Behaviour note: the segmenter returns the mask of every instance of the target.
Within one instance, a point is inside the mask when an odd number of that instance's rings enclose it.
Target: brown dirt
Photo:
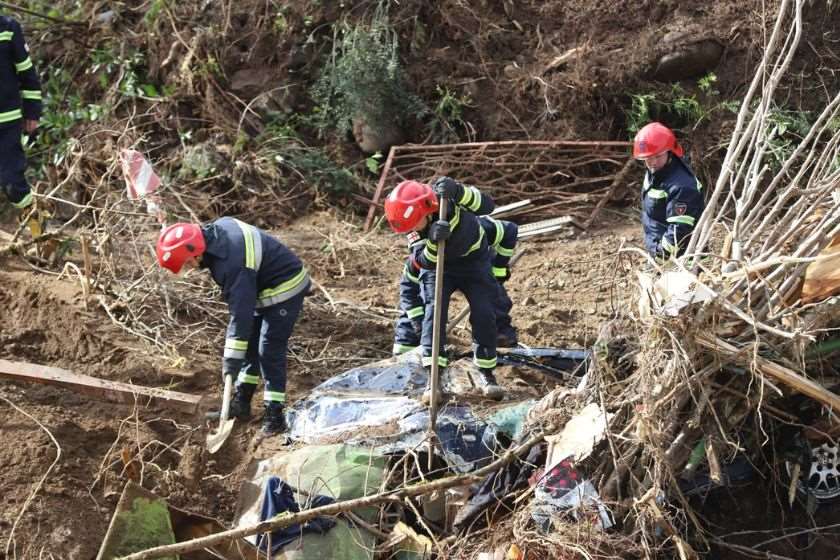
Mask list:
[[[202,456],[203,422],[162,408],[141,409],[98,402],[65,389],[1,382],[0,394],[39,420],[61,445],[61,458],[15,530],[16,558],[34,558],[43,550],[70,559],[93,558],[105,532],[123,482],[133,473],[141,473],[143,485],[169,500],[173,505],[231,522],[238,488],[250,459],[271,454],[277,446],[252,447],[259,420],[236,427],[231,439],[217,456]],[[334,310],[322,291],[309,298],[293,337],[290,382],[291,399],[298,398],[323,380],[350,367],[389,355],[396,301],[396,283],[405,254],[401,237],[378,230],[362,237],[357,220],[331,211],[311,215],[276,233],[302,256],[335,304]],[[49,364],[100,377],[163,387],[170,380],[156,370],[153,359],[142,351],[142,345],[113,324],[95,305],[86,312],[78,281],[33,273],[8,258],[0,275],[0,323],[4,324],[0,358]],[[602,229],[581,236],[523,243],[529,249],[508,285],[515,304],[514,319],[526,344],[579,347],[593,340],[600,322],[610,316],[609,270],[614,270],[620,237],[639,240],[636,221],[605,212]],[[0,534],[3,544],[23,504],[56,456],[51,440],[37,425],[0,400],[4,420],[0,426],[2,441],[17,443],[0,447],[0,481],[6,505],[0,513]],[[196,377],[177,388],[217,398],[219,389],[214,356],[198,355],[189,358],[197,367]],[[542,395],[554,384],[538,374],[508,371],[502,374],[502,383],[518,394]],[[135,467],[123,468],[125,455]]]
[[[479,139],[624,139],[630,94],[650,91],[649,71],[663,33],[691,23],[695,38],[716,38],[729,46],[716,72],[722,100],[737,98],[750,78],[760,43],[761,1],[686,3],[667,1],[467,2],[451,0],[435,3],[407,0],[392,12],[413,87],[428,101],[435,99],[435,85],[443,84],[473,99],[463,118],[475,126]],[[237,492],[249,461],[275,451],[273,441],[253,448],[258,419],[236,429],[221,453],[203,457],[204,422],[166,409],[103,404],[67,390],[2,381],[0,395],[36,418],[57,439],[62,455],[15,528],[13,544],[5,554],[7,539],[22,508],[57,455],[51,438],[31,420],[0,399],[0,484],[4,505],[0,510],[0,559],[57,558],[79,560],[95,557],[123,483],[131,476],[178,507],[215,517],[227,525],[233,518]],[[383,231],[362,235],[357,216],[333,210],[309,214],[276,233],[306,261],[322,288],[309,298],[292,340],[289,393],[293,401],[336,372],[389,355],[398,277],[404,252],[402,239]],[[220,389],[217,354],[185,351],[193,378],[172,377],[140,340],[113,324],[94,298],[85,305],[78,280],[35,271],[15,257],[0,259],[0,358],[53,365],[104,378],[172,388],[216,398]],[[521,341],[532,346],[589,346],[603,321],[633,304],[635,284],[623,274],[626,259],[616,253],[623,243],[639,245],[642,239],[634,211],[607,209],[591,232],[527,243],[528,251],[508,284]],[[283,111],[308,111],[305,87],[315,77],[333,22],[357,3],[289,3],[290,37],[241,33],[241,29],[265,24],[264,3],[243,2],[227,7],[237,41],[220,42],[218,61],[230,75],[242,68],[290,85],[282,101]],[[695,129],[681,130],[705,184],[712,175],[730,122],[718,113]],[[161,123],[174,118],[177,130],[190,130],[222,113],[217,95],[210,91],[161,113]],[[291,207],[251,189],[236,200],[215,201],[212,210],[244,210],[269,201],[272,210],[258,216],[257,223],[279,224],[288,221]],[[544,394],[552,384],[539,375],[506,371],[500,381],[512,391]],[[159,68],[170,48],[168,20],[162,19],[161,47],[148,46],[150,74],[178,71],[177,64]],[[810,25],[836,29],[840,11],[818,7],[809,12]],[[199,209],[211,195],[226,191],[224,179],[189,195]],[[339,139],[330,149],[348,163],[357,163],[362,154]],[[575,47],[585,47],[585,54],[563,67],[547,68],[555,57]],[[814,83],[835,92],[832,64],[821,64]],[[819,29],[808,33],[811,48],[820,51],[834,36]],[[142,17],[142,11],[125,11],[122,26]],[[307,187],[295,208],[303,208],[314,196]],[[799,92],[795,99],[822,99],[809,90]],[[681,85],[696,93],[696,85],[688,80]],[[462,330],[455,339],[467,347]]]

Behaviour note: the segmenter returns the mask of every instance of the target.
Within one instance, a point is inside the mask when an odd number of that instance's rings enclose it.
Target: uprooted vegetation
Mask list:
[[[588,377],[557,385],[515,369],[503,375],[507,388],[549,394],[530,412],[516,458],[500,447],[493,471],[506,480],[478,521],[448,532],[422,518],[422,500],[396,502],[386,494],[372,533],[378,546],[391,541],[395,519],[408,520],[440,557],[470,557],[516,544],[526,558],[691,557],[693,553],[740,557],[766,553],[788,558],[804,547],[813,558],[836,551],[832,512],[817,501],[836,494],[836,300],[802,293],[803,274],[838,231],[838,119],[831,48],[837,9],[800,2],[742,2],[674,9],[667,3],[525,2],[361,2],[125,3],[113,6],[80,3],[52,6],[33,0],[23,4],[54,19],[23,16],[48,95],[42,134],[32,152],[34,187],[53,215],[50,234],[35,245],[16,226],[4,242],[2,357],[68,367],[101,377],[200,393],[217,391],[217,357],[226,311],[211,283],[200,276],[170,279],[156,269],[150,248],[159,227],[139,203],[126,198],[117,154],[130,146],[146,154],[165,181],[161,193],[170,219],[204,220],[229,213],[274,230],[305,259],[319,283],[293,340],[293,399],[301,398],[327,376],[387,356],[401,246],[381,230],[364,231],[360,221],[386,156],[363,140],[394,133],[390,143],[507,140],[625,140],[643,121],[660,118],[677,128],[709,193],[709,210],[693,237],[702,258],[682,263],[664,287],[642,275],[648,310],[636,311],[637,269],[654,276],[662,265],[638,257],[636,225],[613,201],[588,233],[568,233],[560,244],[535,243],[510,284],[525,344],[592,348]],[[0,523],[9,558],[94,556],[122,486],[131,479],[175,505],[232,523],[249,462],[268,453],[248,447],[255,426],[243,426],[223,457],[200,457],[201,421],[163,409],[109,407],[52,388],[35,392],[14,386],[4,394],[3,409],[21,421],[8,430],[24,444],[1,454],[11,510]],[[544,440],[593,403],[608,420],[604,438],[572,469],[595,488],[610,517],[594,509],[564,510],[543,500],[555,489]],[[557,192],[550,173],[523,179],[502,165],[517,154],[509,149],[498,163],[473,172],[510,199],[537,195],[564,208],[592,204],[608,190],[609,178],[601,177],[596,192]],[[720,63],[676,82],[662,77],[664,56],[696,43],[714,54],[717,43]],[[423,458],[409,454],[389,470],[387,492],[423,493]],[[469,180],[469,160],[455,151],[410,163],[429,175],[455,168]],[[599,169],[606,175],[624,173],[623,203],[634,197],[636,174],[615,151]],[[527,147],[523,166],[534,170],[551,154]],[[681,307],[670,299],[681,287],[703,302]],[[765,50],[778,9],[785,6],[776,46]],[[535,516],[533,495],[540,494],[547,516]],[[687,35],[657,40],[689,21]],[[32,469],[52,475],[40,483],[24,475]],[[761,509],[767,519],[757,520],[744,511]],[[430,477],[447,481],[445,468]],[[87,524],[72,518],[83,510]]]

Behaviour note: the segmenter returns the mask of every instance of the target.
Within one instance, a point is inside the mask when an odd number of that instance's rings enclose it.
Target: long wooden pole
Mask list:
[[[503,466],[527,454],[530,449],[544,440],[545,434],[540,433],[533,436],[521,445],[505,454],[490,464],[471,473],[448,477],[423,484],[408,486],[399,490],[393,490],[374,495],[336,503],[295,513],[284,513],[255,525],[224,531],[209,536],[174,544],[161,546],[125,556],[118,560],[145,560],[180,554],[211,547],[227,541],[261,533],[265,533],[302,523],[321,516],[331,516],[350,511],[356,511],[360,508],[392,501],[400,501],[408,497],[423,495],[481,480],[489,474],[494,473]]]
[[[437,259],[435,273],[435,295],[433,315],[433,326],[432,359],[430,378],[430,391],[431,395],[430,410],[430,423],[428,433],[429,446],[428,459],[428,469],[430,473],[433,466],[434,451],[437,443],[436,426],[438,407],[439,379],[439,366],[440,344],[442,329],[441,319],[442,313],[442,307],[441,302],[443,293],[444,275],[445,239],[437,242]],[[446,220],[447,214],[447,204],[448,200],[445,196],[441,196],[439,202],[439,220]]]

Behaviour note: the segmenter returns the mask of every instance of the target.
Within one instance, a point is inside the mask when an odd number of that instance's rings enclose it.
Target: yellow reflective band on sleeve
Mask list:
[[[31,192],[29,192],[21,200],[17,202],[12,204],[15,208],[20,209],[25,208],[31,205],[33,201],[33,196]]]
[[[510,249],[500,246],[495,248],[497,249],[496,250],[497,254],[506,257],[510,257],[514,254],[514,249]]]
[[[28,100],[42,100],[42,94],[40,90],[21,90],[21,95],[23,99]]]
[[[12,40],[14,35],[14,31],[2,31],[4,32],[0,32],[0,42],[7,42]]]
[[[270,402],[274,402],[285,403],[286,401],[286,394],[282,392],[270,391],[266,390],[264,393],[264,401]]]
[[[494,369],[497,365],[497,358],[495,357],[488,359],[482,359],[474,356],[474,362],[479,368],[486,369]]]
[[[481,202],[481,195],[479,190],[476,187],[464,185],[464,193],[458,203],[463,206],[474,212],[480,208]]]
[[[419,275],[412,273],[412,268],[407,262],[404,267],[403,273],[405,277],[415,284],[419,284]]]
[[[479,235],[478,240],[462,255],[466,256],[470,254],[476,250],[480,248],[483,239],[485,235],[483,228],[479,227]]]
[[[246,371],[240,371],[240,372],[237,378],[237,382],[241,384],[247,384],[254,385],[258,384],[259,380],[259,376],[255,375],[251,375],[244,372]]]
[[[696,179],[696,188],[699,190],[697,191],[702,191],[703,186],[700,180]]]
[[[507,268],[503,267],[492,267],[492,272],[494,276],[495,277],[499,278],[500,277],[505,277],[507,273]]]
[[[10,122],[21,119],[23,115],[21,109],[16,109],[14,110],[0,113],[0,123]]]
[[[691,216],[683,215],[681,216],[673,216],[666,218],[666,221],[670,223],[676,223],[683,224],[691,226],[695,226],[695,218]]]
[[[20,62],[15,64],[16,71],[19,73],[25,72],[26,71],[33,67],[33,64],[30,57],[27,58]]]
[[[437,244],[427,239],[426,241],[426,245],[423,252],[425,257],[431,262],[437,263]]]
[[[496,233],[495,238],[491,244],[493,247],[498,249],[504,237],[504,228],[500,221],[492,220],[495,226],[495,231]]]
[[[411,319],[412,319],[423,316],[424,314],[424,307],[420,306],[409,309],[407,312],[407,316]]]
[[[666,191],[652,188],[647,191],[647,196],[653,199],[666,199],[668,195]]]

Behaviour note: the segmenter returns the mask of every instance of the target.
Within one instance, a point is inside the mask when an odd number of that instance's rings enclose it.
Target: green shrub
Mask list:
[[[312,95],[317,105],[314,115],[316,125],[321,132],[336,129],[343,131],[351,130],[353,119],[362,119],[371,128],[381,130],[403,124],[408,116],[421,112],[423,106],[419,99],[407,87],[398,54],[398,41],[396,33],[390,27],[386,11],[379,7],[368,23],[351,24],[345,20],[334,27],[333,50],[312,91]]]

